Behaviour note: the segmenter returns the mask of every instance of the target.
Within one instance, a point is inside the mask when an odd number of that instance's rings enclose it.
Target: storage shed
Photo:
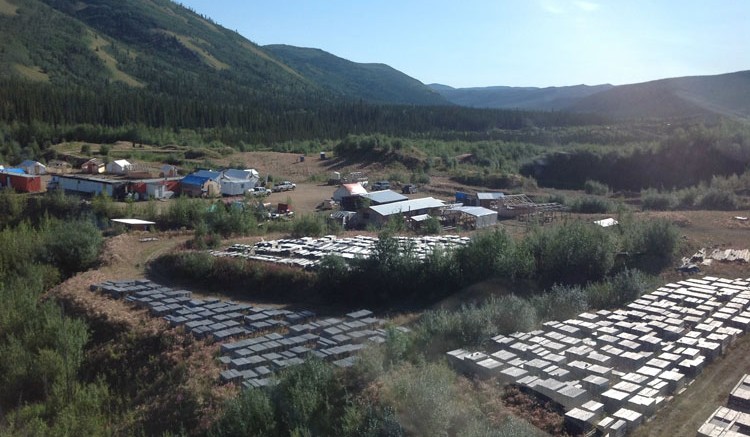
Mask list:
[[[193,197],[215,197],[221,195],[221,188],[218,182],[207,175],[202,175],[195,173],[184,177],[181,182],[181,192],[186,195]],[[218,172],[216,177],[218,180]]]
[[[0,187],[9,187],[14,189],[19,192],[34,193],[43,191],[43,184],[40,176],[0,170]]]
[[[20,163],[18,167],[24,170],[24,172],[30,175],[43,175],[47,173],[45,165],[37,161],[31,160],[26,160]]]
[[[106,165],[106,172],[113,174],[119,174],[121,175],[126,173],[133,165],[126,160],[122,159],[123,160],[116,160],[111,162]]]
[[[162,177],[175,177],[179,175],[178,169],[176,166],[169,164],[165,164],[160,167],[159,175]]]
[[[83,194],[96,195],[105,193],[111,197],[118,198],[122,197],[125,193],[126,181],[118,180],[106,179],[102,177],[73,175],[56,175],[52,177],[51,185],[64,190]]]
[[[362,219],[358,220],[363,224],[372,224],[376,226],[381,226],[387,223],[391,217],[402,216],[410,217],[423,214],[440,215],[441,211],[445,206],[445,203],[441,200],[430,197],[422,198],[403,201],[368,207],[357,215]]]
[[[221,194],[228,196],[233,196],[242,195],[258,185],[260,180],[258,172],[251,169],[246,170],[228,169],[221,174],[218,181],[219,181],[221,189]]]
[[[497,224],[497,211],[479,206],[454,206],[445,211],[444,216],[446,219],[447,224],[458,226],[469,229],[480,229],[490,227]]]
[[[100,174],[105,172],[106,166],[103,161],[97,158],[93,158],[82,164],[81,168],[85,173],[94,174]]]

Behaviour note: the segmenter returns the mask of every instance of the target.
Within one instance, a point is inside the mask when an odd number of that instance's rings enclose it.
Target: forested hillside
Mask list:
[[[303,48],[285,45],[270,45],[262,47],[309,79],[324,88],[344,97],[358,97],[373,103],[447,105],[448,101],[420,82],[384,64],[365,63],[355,63],[338,57],[319,49]]]

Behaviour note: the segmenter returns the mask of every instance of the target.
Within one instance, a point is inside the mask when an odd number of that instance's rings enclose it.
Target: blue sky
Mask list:
[[[678,76],[717,74],[750,69],[750,0],[456,0],[180,0],[182,4],[261,45],[280,44],[319,48],[351,61],[385,63],[425,83],[440,83],[456,87],[491,86],[558,86],[601,83],[624,84]]]

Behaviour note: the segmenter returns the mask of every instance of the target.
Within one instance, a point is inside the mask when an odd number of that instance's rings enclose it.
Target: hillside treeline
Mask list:
[[[597,180],[616,190],[638,191],[648,188],[683,188],[708,182],[715,176],[739,175],[750,168],[750,130],[746,125],[725,123],[713,127],[693,126],[686,129],[678,129],[654,145],[630,147],[623,150],[590,146],[577,147],[571,150],[555,151],[521,168],[521,173],[535,178],[540,185],[559,188],[582,189],[587,180]]]

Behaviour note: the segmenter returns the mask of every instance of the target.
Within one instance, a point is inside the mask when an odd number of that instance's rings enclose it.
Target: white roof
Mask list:
[[[418,222],[422,222],[432,217],[428,214],[420,214],[422,215],[417,215],[410,218],[412,220]]]
[[[138,219],[111,219],[111,221],[118,223],[120,223],[130,225],[155,225],[156,223],[151,221],[147,221]]]
[[[127,160],[121,159],[122,160],[117,160],[113,161],[113,163],[119,165],[117,166],[124,167],[132,165],[127,161]]]
[[[492,215],[497,215],[496,211],[486,208],[482,207],[460,206],[455,206],[450,208],[450,210],[459,211],[476,217],[480,217]]]
[[[354,183],[342,184],[342,185],[350,195],[364,194],[368,194],[367,190],[358,182]]]
[[[370,207],[371,210],[383,216],[387,216],[412,211],[442,207],[446,204],[441,200],[431,197],[427,197],[425,198],[420,198],[374,206]]]
[[[602,227],[610,227],[616,225],[618,225],[618,221],[613,218],[605,218],[607,219],[597,220],[599,221],[594,221],[594,223]]]

